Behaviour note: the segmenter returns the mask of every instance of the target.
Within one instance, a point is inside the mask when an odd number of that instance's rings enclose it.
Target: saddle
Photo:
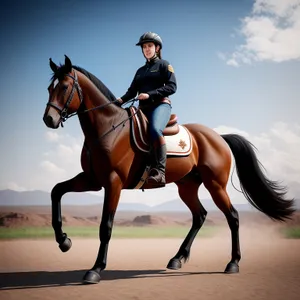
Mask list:
[[[178,119],[176,114],[171,114],[170,118],[163,132],[165,138],[167,150],[167,156],[171,156],[184,157],[188,156],[192,151],[192,145],[191,136],[189,132],[185,126],[179,125],[177,121]],[[133,143],[137,148],[139,150],[145,153],[149,153],[151,149],[149,140],[148,127],[149,122],[147,118],[143,112],[132,105],[131,107],[127,108],[131,120],[130,124],[131,130],[131,138]],[[146,164],[140,177],[138,182],[137,182],[130,188],[138,189],[142,188],[148,175],[150,169],[150,165]]]
[[[150,148],[149,144],[148,127],[149,122],[147,118],[143,112],[132,105],[130,108],[130,112],[132,123],[131,129],[134,142],[139,149],[144,152],[149,152]],[[171,114],[170,118],[163,132],[163,136],[172,136],[178,134],[180,130],[177,120],[178,119],[176,114]]]

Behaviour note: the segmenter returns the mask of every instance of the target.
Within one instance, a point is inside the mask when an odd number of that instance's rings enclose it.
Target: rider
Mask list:
[[[156,186],[165,186],[166,148],[165,140],[162,132],[165,128],[169,120],[171,113],[171,102],[168,97],[176,92],[177,86],[175,75],[172,65],[167,61],[161,58],[162,40],[158,34],[151,32],[145,32],[140,38],[136,46],[141,46],[143,54],[146,59],[145,65],[139,68],[136,72],[132,82],[126,93],[121,97],[116,99],[121,103],[125,103],[138,95],[139,103],[140,108],[146,116],[149,122],[149,131],[155,164],[150,171],[147,182]]]

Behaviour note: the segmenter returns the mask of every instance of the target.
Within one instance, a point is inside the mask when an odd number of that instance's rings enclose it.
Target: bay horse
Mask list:
[[[92,268],[85,273],[82,283],[99,283],[101,279],[100,273],[106,268],[108,249],[113,227],[114,218],[118,205],[122,189],[145,189],[156,188],[147,184],[147,167],[149,167],[149,146],[147,138],[147,121],[141,110],[133,106],[124,108],[117,104],[116,99],[109,89],[96,77],[84,69],[72,64],[71,60],[65,54],[65,64],[57,66],[50,57],[50,64],[53,74],[48,90],[49,96],[43,118],[44,123],[51,129],[56,129],[72,116],[77,115],[84,135],[84,142],[81,155],[82,172],[67,181],[57,183],[51,191],[52,211],[52,225],[57,243],[63,253],[71,248],[71,241],[62,228],[61,197],[68,192],[100,191],[103,187],[105,192],[99,233],[100,243],[98,254]],[[202,183],[209,192],[215,204],[225,215],[231,232],[232,246],[231,258],[223,273],[238,273],[241,256],[239,237],[239,216],[237,210],[233,207],[226,189],[231,167],[231,150],[235,161],[242,192],[251,205],[275,221],[285,221],[290,218],[294,211],[294,199],[285,199],[287,188],[267,178],[261,170],[261,165],[255,153],[255,146],[242,136],[235,134],[220,135],[211,129],[199,124],[179,124],[174,113],[164,131],[167,143],[166,183],[176,183],[179,196],[192,213],[192,226],[177,252],[169,261],[167,268],[176,270],[182,268],[182,262],[186,262],[189,257],[192,244],[206,217],[207,212],[198,199],[198,189]]]

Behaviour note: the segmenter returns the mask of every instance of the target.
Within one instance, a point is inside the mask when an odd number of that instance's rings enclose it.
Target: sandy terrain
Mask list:
[[[196,239],[192,249],[191,258],[180,271],[165,270],[166,264],[175,253],[182,240],[178,239],[161,240],[147,239],[141,240],[112,239],[110,246],[107,269],[102,275],[102,281],[96,285],[81,285],[81,280],[86,270],[92,266],[98,249],[99,240],[72,238],[73,246],[69,252],[61,253],[54,241],[50,240],[41,241],[35,240],[0,241],[0,296],[1,300],[12,299],[50,299],[146,299],[203,299],[207,300],[230,299],[252,299],[293,300],[300,299],[300,240],[290,240],[277,236],[274,227],[264,225],[258,226],[248,226],[242,225],[240,234],[241,238],[242,257],[239,274],[229,275],[222,274],[230,256],[231,242],[229,231],[225,228],[216,237]]]

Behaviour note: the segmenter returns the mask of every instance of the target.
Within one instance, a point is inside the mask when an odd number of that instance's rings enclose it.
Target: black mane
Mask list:
[[[93,82],[98,89],[111,101],[115,101],[116,99],[116,98],[112,92],[105,86],[103,82],[99,80],[96,76],[84,69],[78,66],[74,66],[73,64],[73,68],[77,70],[82,73]]]
[[[73,65],[72,67],[82,73],[89,79],[90,79],[95,86],[100,90],[107,99],[111,101],[115,101],[117,99],[116,98],[112,92],[105,86],[103,82],[99,80],[96,76],[84,69],[78,66]],[[60,80],[64,77],[67,72],[66,71],[65,65],[60,65],[60,66],[56,72],[53,75],[51,79],[51,81],[55,81],[53,80],[58,79]]]

